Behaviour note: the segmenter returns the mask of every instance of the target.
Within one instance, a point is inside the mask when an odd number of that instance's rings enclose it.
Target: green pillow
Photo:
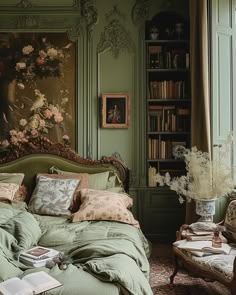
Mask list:
[[[108,182],[109,172],[109,171],[105,172],[97,173],[93,174],[89,174],[89,180],[88,185],[90,189],[101,190],[106,190]]]
[[[3,183],[14,183],[19,185],[19,187],[22,183],[24,178],[24,174],[22,173],[0,173],[0,182]]]
[[[88,188],[90,189],[103,190],[108,190],[116,192],[124,192],[124,190],[122,182],[114,171],[104,171],[106,172],[94,173],[89,174],[88,184]],[[50,173],[63,174],[78,174],[74,172],[64,171],[54,166],[52,166],[49,170]]]

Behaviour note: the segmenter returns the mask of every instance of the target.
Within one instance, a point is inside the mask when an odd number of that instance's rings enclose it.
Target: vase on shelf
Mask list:
[[[155,26],[152,26],[150,30],[150,38],[151,40],[155,40],[159,39],[159,35],[160,33],[159,29]]]
[[[199,221],[202,222],[213,222],[213,217],[215,213],[215,200],[217,199],[198,199],[200,200],[195,200],[196,208],[195,207],[196,214],[200,216],[201,217],[197,220]]]

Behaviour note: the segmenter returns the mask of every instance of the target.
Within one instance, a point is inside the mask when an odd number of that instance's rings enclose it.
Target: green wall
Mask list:
[[[81,156],[97,159],[104,155],[108,156],[117,151],[131,169],[132,181],[134,186],[141,186],[146,184],[145,150],[145,95],[144,26],[145,20],[150,19],[158,12],[162,10],[174,10],[186,15],[188,14],[188,0],[176,0],[168,1],[162,0],[132,1],[122,0],[118,1],[112,0],[83,1],[79,0],[40,0],[2,0],[0,4],[0,31],[39,32],[43,31],[52,32],[67,32],[69,37],[77,43],[77,78],[76,83],[77,95],[77,121],[75,122],[77,131],[77,150]],[[117,92],[127,92],[130,97],[130,125],[128,129],[108,129],[100,128],[100,119],[101,115],[99,99],[104,92],[108,93]]]

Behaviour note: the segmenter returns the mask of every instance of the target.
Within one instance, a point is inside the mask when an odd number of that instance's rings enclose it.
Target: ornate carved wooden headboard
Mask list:
[[[46,138],[42,137],[38,137],[28,142],[20,144],[20,145],[14,148],[2,150],[0,152],[0,172],[20,172],[25,174],[24,182],[27,187],[31,187],[35,180],[35,175],[38,173],[48,173],[50,167],[55,166],[62,170],[70,171],[80,173],[84,172],[91,173],[95,173],[107,171],[115,171],[118,175],[123,184],[126,191],[128,191],[129,179],[129,169],[123,162],[118,159],[104,156],[101,160],[91,160],[80,157],[76,152],[60,143],[53,143]]]

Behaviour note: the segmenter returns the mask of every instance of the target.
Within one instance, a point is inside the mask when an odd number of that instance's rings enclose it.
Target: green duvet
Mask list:
[[[23,276],[28,273],[34,271],[45,270],[64,284],[60,287],[47,292],[47,294],[54,295],[58,294],[69,295],[116,295],[120,294],[145,295],[149,295],[153,293],[148,282],[149,274],[149,264],[147,259],[149,249],[147,241],[140,230],[130,225],[116,222],[104,221],[86,221],[74,223],[70,223],[64,218],[59,217],[41,216],[28,213],[20,201],[14,205],[0,203],[0,279],[1,281],[14,276]],[[71,258],[70,263],[66,270],[60,270],[57,265],[51,269],[45,268],[28,268],[21,264],[18,259],[20,252],[34,245],[39,245],[56,249],[62,251]]]

